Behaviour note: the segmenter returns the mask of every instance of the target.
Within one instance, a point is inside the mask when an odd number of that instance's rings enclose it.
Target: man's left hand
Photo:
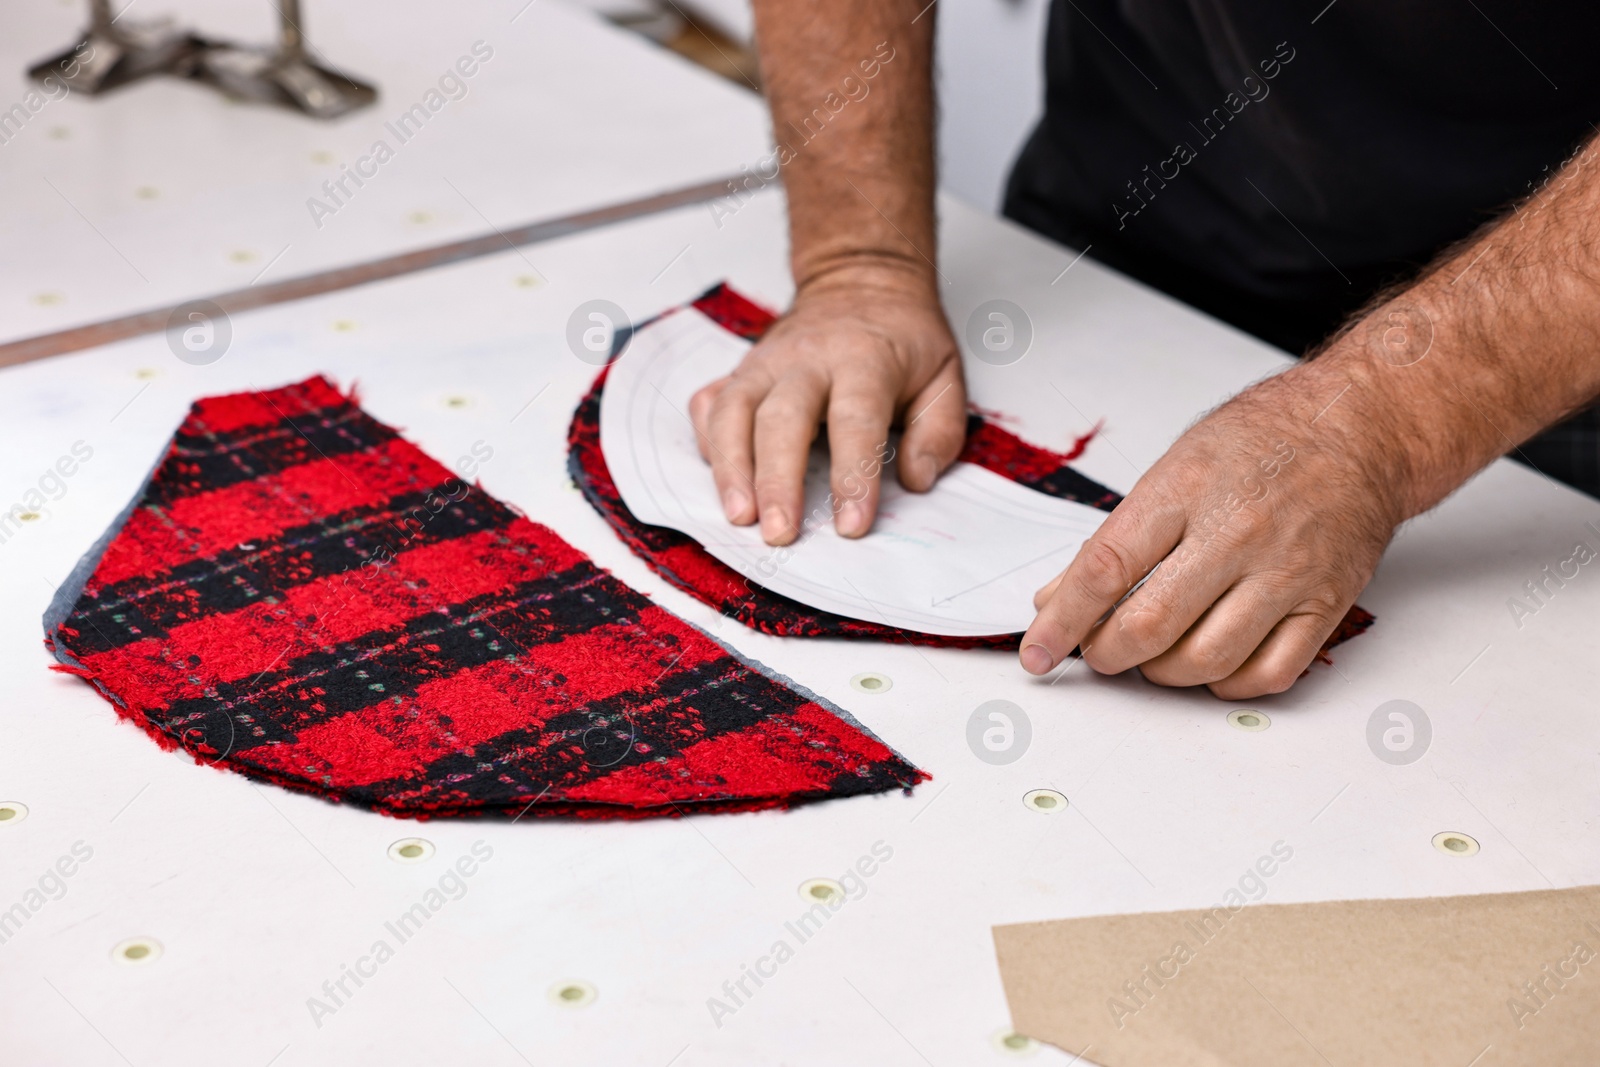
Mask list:
[[[1079,645],[1090,668],[1112,674],[1137,666],[1146,679],[1165,686],[1207,685],[1219,698],[1242,699],[1285,690],[1300,676],[1367,583],[1407,507],[1393,457],[1405,447],[1380,412],[1365,410],[1374,391],[1356,386],[1337,358],[1304,364],[1248,389],[1198,422],[1145,474],[1063,573],[1034,595],[1038,614],[1022,640],[1021,663],[1032,674],[1045,674]]]

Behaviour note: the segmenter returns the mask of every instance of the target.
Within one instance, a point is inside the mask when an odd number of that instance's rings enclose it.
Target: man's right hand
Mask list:
[[[804,481],[809,450],[821,424],[827,425],[835,524],[840,535],[857,538],[871,529],[879,497],[879,477],[892,424],[904,428],[895,465],[903,487],[925,492],[960,453],[965,437],[966,399],[958,348],[928,280],[893,267],[851,266],[810,279],[797,294],[791,309],[746,356],[734,373],[703,388],[691,401],[691,416],[729,521],[742,526],[758,521],[767,544],[784,546],[797,538],[803,525]]]

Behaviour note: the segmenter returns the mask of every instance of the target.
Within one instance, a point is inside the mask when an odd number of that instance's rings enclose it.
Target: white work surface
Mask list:
[[[1258,701],[1272,727],[1245,733],[1206,691],[1174,691],[1077,669],[1055,682],[1025,677],[1010,654],[762,637],[667,586],[629,552],[567,482],[564,435],[573,406],[595,373],[566,349],[565,321],[582,301],[606,297],[640,318],[723,277],[776,304],[786,297],[781,201],[765,195],[718,229],[705,209],[688,209],[528,250],[549,285],[518,289],[523,261],[513,253],[237,317],[232,351],[210,367],[179,363],[160,335],[0,372],[0,458],[5,502],[16,500],[78,439],[95,449],[44,518],[0,545],[0,655],[8,690],[0,711],[0,799],[29,805],[29,817],[0,826],[0,909],[13,905],[79,840],[94,853],[0,948],[0,1060],[8,1065],[428,1063],[606,1065],[974,1065],[1011,1060],[992,1040],[1008,1023],[989,926],[1086,914],[1212,906],[1279,840],[1294,851],[1267,884],[1271,902],[1488,892],[1600,882],[1596,641],[1600,580],[1586,568],[1518,629],[1505,604],[1600,521],[1600,504],[1502,462],[1404,532],[1361,600],[1378,622],[1284,695]],[[402,822],[248,782],[161,750],[80,680],[49,671],[38,619],[59,581],[121,509],[194,397],[288,382],[318,371],[360,386],[366,407],[448,464],[480,440],[494,447],[481,481],[664,605],[845,708],[934,778],[914,792],[829,802],[792,811],[613,823]],[[1012,366],[969,365],[975,401],[1014,414],[1016,431],[1055,448],[1104,418],[1081,469],[1123,491],[1197,412],[1285,362],[1279,354],[1081,260],[1004,224],[947,202],[942,265],[957,326],[979,302],[1001,296],[1026,308],[1036,332],[1032,351]],[[706,1004],[789,933],[806,879],[838,876],[881,842],[893,857],[719,1029]],[[319,1028],[306,1002],[356,960],[479,839],[493,858]],[[1364,740],[1369,714],[1397,697],[1417,702],[1432,717],[1432,750],[1409,767],[1380,762]],[[1032,720],[1032,748],[1007,767],[981,762],[965,741],[970,713],[995,698],[1018,703]],[[112,947],[133,936],[159,940],[165,953],[141,965],[114,962]],[[407,866],[386,857],[391,842],[414,834],[438,846],[432,859]],[[568,979],[591,983],[599,997],[585,1008],[553,1004],[547,991]],[[1429,842],[1440,830],[1467,833],[1483,844],[1474,856],[1447,856]],[[1022,803],[1033,788],[1059,789],[1071,806],[1048,816]],[[885,675],[893,686],[869,695],[850,685],[862,671]],[[1042,1048],[1033,1062],[1067,1064],[1070,1057]]]
[[[157,76],[95,98],[72,95],[47,103],[0,146],[0,220],[9,253],[0,258],[0,343],[262,283],[278,281],[634,199],[735,174],[768,151],[767,120],[761,99],[632,34],[552,0],[454,0],[449,3],[310,0],[302,6],[314,58],[379,86],[377,103],[328,123],[274,107],[233,103],[205,85]],[[27,67],[70,46],[86,20],[87,4],[20,0],[8,5],[0,40],[0,114],[38,88],[25,77]],[[204,35],[255,44],[275,40],[276,8],[266,0],[146,0],[128,11],[130,20],[168,14]],[[387,126],[419,101],[479,40],[494,53],[404,144]],[[395,152],[334,214],[314,220],[306,202],[313,196],[333,205],[321,186],[368,152],[380,138]]]

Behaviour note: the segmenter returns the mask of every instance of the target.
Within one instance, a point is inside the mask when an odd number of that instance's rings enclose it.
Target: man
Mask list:
[[[1159,685],[1204,685],[1229,701],[1287,689],[1365,586],[1397,524],[1432,507],[1488,463],[1600,398],[1600,148],[1590,139],[1600,115],[1600,8],[1479,0],[1440,6],[1360,0],[1057,0],[1049,28],[1047,113],[1020,157],[1006,199],[1011,216],[1287,348],[1316,356],[1243,392],[1198,422],[1146,473],[1063,574],[1036,595],[1037,617],[1022,640],[1021,666],[1043,675],[1078,646],[1090,667],[1109,674],[1135,667]],[[799,130],[844,78],[872,74],[871,93],[781,160],[789,204],[795,296],[792,308],[733,374],[696,396],[693,413],[729,518],[782,545],[796,536],[807,448],[825,420],[838,496],[896,423],[904,426],[896,473],[907,488],[926,491],[962,447],[966,403],[957,348],[939,305],[935,260],[931,5],[925,0],[755,0],[759,44],[776,130]],[[1600,482],[1600,450],[1581,421],[1519,450],[1592,493]],[[877,484],[838,511],[838,532],[860,537],[874,520]]]

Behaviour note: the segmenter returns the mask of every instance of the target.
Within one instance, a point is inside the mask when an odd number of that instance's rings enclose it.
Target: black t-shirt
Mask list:
[[[1600,4],[1497,0],[1305,0],[1055,0],[1047,35],[1047,111],[1017,161],[1007,192],[1005,214],[1179,297],[1294,352],[1316,342],[1381,286],[1411,272],[1533,189],[1586,139],[1600,120]]]

